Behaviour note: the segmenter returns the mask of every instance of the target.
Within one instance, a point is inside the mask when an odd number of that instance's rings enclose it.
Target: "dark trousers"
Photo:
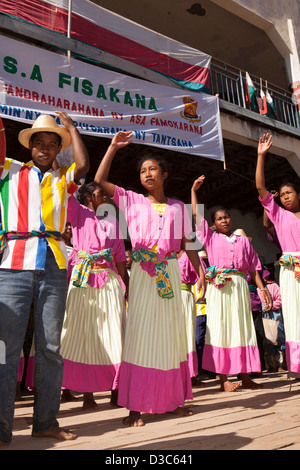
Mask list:
[[[34,300],[35,344],[35,365],[34,388],[35,395],[33,423],[33,432],[43,432],[53,425],[57,425],[56,416],[59,410],[62,380],[63,376],[63,359],[60,354],[60,339],[64,316],[67,291],[67,269],[59,269],[52,253],[47,251],[46,267],[44,271],[38,270],[20,270],[0,269],[0,283],[1,287],[0,306],[0,343],[5,346],[3,358],[0,357],[0,441],[10,442],[12,434],[17,376],[21,350],[23,346],[31,305]]]
[[[206,315],[200,315],[196,317],[196,350],[198,361],[198,373],[202,373],[202,363],[203,351],[205,342],[206,326]]]
[[[259,351],[261,366],[261,370],[264,370],[265,368],[264,351],[265,353],[265,334],[262,319],[262,312],[260,311],[252,311],[253,320],[256,333],[258,347]]]

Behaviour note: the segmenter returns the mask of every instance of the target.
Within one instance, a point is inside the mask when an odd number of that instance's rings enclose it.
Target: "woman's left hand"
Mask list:
[[[266,286],[265,290],[263,290],[260,292],[264,303],[264,311],[269,311],[271,310],[273,306],[273,302],[269,291],[268,290]]]
[[[206,282],[204,277],[200,277],[197,282],[197,289],[200,294],[199,300],[203,300],[205,296],[206,290]]]

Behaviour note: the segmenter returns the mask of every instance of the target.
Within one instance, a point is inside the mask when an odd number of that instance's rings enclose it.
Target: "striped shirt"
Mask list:
[[[56,231],[62,233],[65,225],[68,201],[69,196],[76,191],[78,187],[74,180],[75,163],[68,168],[63,166],[57,170],[52,169],[43,174],[32,162],[24,163],[10,159],[6,159],[0,181],[0,197],[2,229],[8,231],[28,232],[35,231]],[[60,269],[67,269],[67,255],[64,242],[49,238],[32,237],[27,239],[9,240],[3,254],[3,258],[0,268],[23,270],[44,270],[48,243],[52,250],[58,265]]]

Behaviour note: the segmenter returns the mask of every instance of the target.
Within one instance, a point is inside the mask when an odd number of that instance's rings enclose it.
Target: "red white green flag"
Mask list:
[[[260,93],[260,98],[257,98],[258,105],[260,114],[263,115],[267,115],[268,111],[267,105],[267,101],[266,96],[263,90],[261,88]]]
[[[256,89],[247,71],[246,74],[246,103],[250,105],[255,109],[257,108],[256,101],[255,92],[256,94]]]
[[[267,89],[266,91],[266,95],[267,109],[267,113],[268,117],[275,119],[277,118],[277,114],[275,106],[272,98]]]
[[[273,100],[267,89],[265,94],[261,88],[260,93],[260,97],[257,97],[257,102],[260,114],[272,118],[270,119],[275,119],[277,118],[277,114]]]

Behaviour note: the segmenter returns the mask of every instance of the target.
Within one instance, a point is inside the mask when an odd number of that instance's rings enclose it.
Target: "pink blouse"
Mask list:
[[[186,208],[183,202],[168,198],[166,208],[163,214],[156,212],[153,208],[149,199],[141,194],[131,191],[127,191],[121,187],[115,186],[115,192],[112,199],[116,204],[124,213],[128,228],[132,246],[135,251],[141,248],[150,249],[157,245],[157,256],[159,260],[164,259],[166,255],[172,251],[179,252],[181,247],[181,241],[184,236],[188,236],[192,231],[191,221]]]
[[[124,242],[119,235],[119,227],[118,222],[115,218],[108,214],[105,218],[101,219],[97,217],[96,213],[85,206],[79,204],[75,196],[70,196],[68,204],[68,209],[67,220],[72,224],[72,237],[74,250],[70,257],[70,263],[73,265],[80,261],[76,261],[76,251],[83,250],[90,254],[95,253],[104,249],[112,248],[112,254],[116,263],[125,261],[125,249]],[[91,273],[89,277],[89,284],[93,287],[102,287],[109,276],[104,272],[98,273]],[[105,264],[109,268],[118,274],[115,264],[101,259],[101,264]]]
[[[240,235],[236,235],[231,240],[223,234],[212,231],[209,226],[206,220],[202,218],[201,223],[196,225],[196,234],[198,239],[204,246],[208,256],[209,265],[218,267],[219,268],[234,268],[247,273],[262,269],[260,261],[257,254],[247,237]]]
[[[198,275],[193,266],[186,253],[185,251],[178,259],[181,275],[181,283],[191,284],[193,285],[197,282],[198,278]]]
[[[291,253],[292,252],[300,252],[300,220],[292,212],[285,209],[279,206],[274,200],[273,196],[269,192],[264,199],[259,198],[262,205],[266,210],[268,216],[271,221],[274,225],[276,232],[277,237],[283,252]]]

